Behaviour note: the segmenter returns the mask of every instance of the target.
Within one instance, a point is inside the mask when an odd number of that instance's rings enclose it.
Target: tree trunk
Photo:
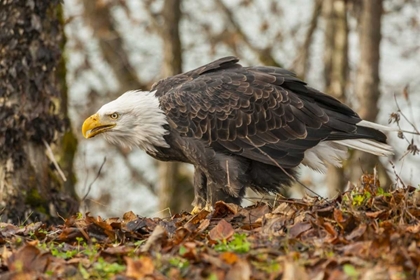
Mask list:
[[[188,172],[180,172],[187,167],[183,164],[172,162],[159,162],[159,206],[161,210],[168,208],[173,212],[179,212],[183,210],[187,210],[193,200],[193,190],[191,182],[187,177]],[[182,73],[182,48],[179,31],[179,26],[182,15],[181,10],[181,0],[173,0],[169,1],[165,1],[161,14],[163,18],[164,23],[160,30],[160,34],[163,41],[163,68],[162,75],[166,77]]]
[[[325,91],[343,102],[345,101],[346,89],[348,74],[348,36],[347,13],[346,0],[328,0],[324,2],[324,16],[326,20],[324,62],[325,66],[324,70],[325,82]],[[326,179],[326,184],[328,188],[328,193],[329,197],[333,197],[344,189],[345,183],[343,169],[330,166],[329,167]]]
[[[60,155],[73,156],[78,142],[74,142],[71,149],[56,140],[57,136],[61,138],[61,132],[68,133],[70,127],[69,122],[63,121],[63,113],[62,92],[66,90],[62,64],[60,48],[64,42],[62,19],[62,9],[60,1],[15,1],[0,2],[0,27],[2,34],[0,45],[3,55],[0,60],[0,188],[1,220],[17,223],[36,221],[54,222],[60,220],[59,216],[65,217],[78,211],[78,201],[73,184],[64,187],[63,176],[50,148],[54,142],[58,142],[57,150]],[[65,170],[71,173],[66,176],[74,179],[71,166],[67,166]]]
[[[380,48],[381,34],[381,21],[383,10],[383,0],[364,0],[359,3],[362,5],[358,24],[359,30],[359,37],[360,55],[357,72],[355,90],[360,105],[358,112],[361,118],[370,121],[375,121],[379,110],[377,104],[380,96],[379,85],[380,81],[379,76]],[[380,172],[382,185],[387,186],[391,181],[383,166],[379,161],[377,157],[363,152],[355,151],[352,156],[352,164],[350,168],[351,172],[351,180],[354,182],[358,181],[363,172],[367,172],[372,173],[372,169],[376,165]]]

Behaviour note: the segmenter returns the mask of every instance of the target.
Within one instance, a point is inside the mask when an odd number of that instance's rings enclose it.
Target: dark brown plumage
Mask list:
[[[172,134],[176,131],[183,140],[195,142],[199,140],[204,149],[209,149],[225,158],[234,158],[243,168],[238,180],[239,186],[227,187],[227,168],[219,168],[217,176],[225,178],[216,183],[222,194],[219,198],[225,199],[232,195],[234,202],[239,202],[246,184],[259,191],[270,191],[277,192],[281,186],[290,183],[290,178],[276,165],[280,165],[287,173],[294,174],[293,169],[303,161],[306,151],[325,141],[353,139],[371,139],[382,143],[386,143],[386,136],[381,132],[373,128],[357,126],[361,119],[354,111],[334,98],[309,87],[292,73],[284,69],[273,67],[241,67],[236,57],[225,57],[192,71],[159,81],[151,88],[159,99],[161,107],[170,121]],[[210,178],[198,170],[199,175],[197,181],[204,185]]]
[[[90,138],[102,132],[110,142],[139,146],[158,160],[187,162],[195,166],[194,184],[195,188],[195,198],[193,205],[198,209],[211,206],[217,199],[240,204],[247,186],[264,193],[280,191],[282,187],[290,184],[298,166],[303,164],[324,172],[327,163],[339,166],[349,147],[378,155],[391,155],[393,150],[386,143],[386,137],[380,130],[386,127],[363,120],[351,109],[332,97],[309,87],[289,71],[274,67],[241,67],[236,57],[225,57],[191,71],[161,80],[154,85],[150,92],[127,92],[117,99],[103,106],[97,113],[86,120],[83,126],[84,136]]]

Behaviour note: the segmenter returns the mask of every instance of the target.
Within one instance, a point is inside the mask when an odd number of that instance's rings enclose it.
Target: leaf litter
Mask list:
[[[50,226],[40,223],[22,226],[0,223],[0,279],[211,279],[420,279],[420,190],[410,187],[386,192],[370,179],[365,177],[361,185],[331,200],[308,197],[301,199],[278,199],[274,207],[261,203],[245,208],[217,201],[213,212],[202,211],[195,215],[184,212],[168,218],[139,217],[132,212],[125,213],[122,218],[104,219],[92,216],[88,213],[75,215],[65,220],[62,225]]]

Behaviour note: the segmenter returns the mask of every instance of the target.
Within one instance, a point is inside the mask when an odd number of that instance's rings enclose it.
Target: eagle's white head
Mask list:
[[[166,116],[160,107],[158,98],[155,96],[155,92],[128,91],[116,99],[102,106],[96,113],[85,120],[82,127],[82,132],[85,138],[91,138],[101,133],[108,142],[132,148],[137,146],[146,151],[152,153],[156,152],[155,146],[164,147],[169,147],[163,136],[169,132],[163,126],[168,124]]]

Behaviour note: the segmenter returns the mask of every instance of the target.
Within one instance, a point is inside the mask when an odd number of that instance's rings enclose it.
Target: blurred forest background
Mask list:
[[[293,71],[312,86],[338,98],[358,111],[362,118],[387,125],[391,114],[398,111],[397,105],[414,125],[420,122],[420,0],[192,0],[65,0],[63,9],[50,16],[57,17],[65,32],[64,59],[66,84],[61,84],[61,111],[69,121],[56,139],[47,139],[43,150],[51,144],[60,158],[59,162],[67,180],[67,190],[74,188],[81,201],[81,210],[108,216],[120,215],[130,209],[141,215],[167,215],[168,206],[172,212],[191,209],[192,193],[191,185],[192,167],[176,163],[158,163],[139,150],[129,150],[109,145],[100,137],[88,140],[83,139],[79,129],[85,118],[95,112],[104,104],[130,89],[148,89],[159,79],[194,68],[223,56],[234,55],[240,58],[242,65],[270,65],[283,67]],[[333,196],[346,187],[348,180],[356,184],[364,171],[371,172],[375,164],[384,187],[408,184],[418,185],[420,181],[416,175],[420,162],[407,148],[411,144],[412,136],[401,139],[395,134],[389,133],[390,143],[396,148],[396,155],[391,159],[378,159],[359,153],[353,153],[342,169],[329,168],[328,177],[305,169],[300,170],[302,181],[323,196]],[[60,143],[58,139],[71,139],[72,146],[60,155]],[[401,126],[409,131],[415,129],[401,117]],[[289,194],[298,197],[303,192],[298,188]],[[4,167],[8,160],[0,158]]]

